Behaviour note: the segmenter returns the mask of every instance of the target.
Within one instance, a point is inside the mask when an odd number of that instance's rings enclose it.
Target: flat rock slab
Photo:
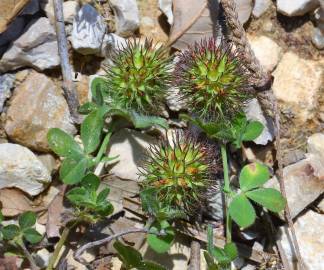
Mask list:
[[[37,195],[44,190],[47,185],[51,182],[51,177],[49,172],[40,160],[27,148],[17,144],[5,143],[0,145],[0,189],[3,188],[16,187],[30,195],[33,196]]]
[[[323,250],[324,244],[324,215],[322,215],[312,211],[308,211],[308,212],[298,218],[294,224],[294,228],[296,233],[297,240],[301,251],[301,255],[303,259],[307,270],[323,270],[324,254]],[[289,263],[292,269],[297,269],[296,255],[294,254],[293,247],[291,240],[291,234],[289,234],[289,229],[286,227],[281,227],[279,233],[278,238],[281,242]]]
[[[10,139],[33,149],[37,151],[46,152],[50,151],[47,141],[47,134],[50,128],[59,127],[72,135],[77,131],[73,124],[67,104],[59,86],[55,84],[52,80],[43,74],[33,71],[25,80],[25,81],[16,88],[7,113],[7,119],[5,123],[5,130]]]
[[[300,16],[305,14],[310,11],[314,10],[318,5],[319,7],[319,1],[317,0],[277,0],[277,11],[287,16]]]

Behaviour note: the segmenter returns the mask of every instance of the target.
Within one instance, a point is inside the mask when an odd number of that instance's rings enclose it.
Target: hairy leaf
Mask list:
[[[253,190],[246,193],[246,196],[257,203],[273,212],[279,212],[285,209],[286,201],[279,191],[271,188],[261,188],[259,189]]]
[[[33,212],[29,211],[20,215],[18,219],[19,225],[22,230],[32,227],[36,222],[36,214]]]
[[[92,191],[96,191],[98,188],[100,184],[100,180],[99,177],[92,173],[89,173],[82,179],[81,184],[84,188]]]
[[[78,108],[79,113],[84,114],[88,114],[92,112],[93,111],[98,109],[98,107],[95,103],[91,102],[87,102],[85,103]]]
[[[239,179],[240,187],[242,191],[247,191],[255,188],[260,187],[266,182],[268,181],[270,176],[268,168],[264,165],[259,163],[252,163],[243,167],[243,168],[240,173]]]
[[[6,226],[5,226],[1,229],[3,236],[4,239],[7,240],[11,240],[15,238],[15,237],[19,235],[20,231],[19,227],[17,225],[11,224]]]
[[[129,246],[126,246],[121,243],[122,242],[116,241],[113,246],[117,251],[120,258],[125,265],[127,269],[136,268],[141,265],[142,259],[142,255],[135,249]]]
[[[242,140],[245,141],[252,141],[259,137],[261,134],[264,128],[263,124],[261,122],[257,121],[250,121],[246,127],[244,134],[243,132]]]
[[[100,142],[100,139],[104,122],[103,114],[102,110],[98,109],[99,110],[92,111],[84,120],[81,126],[81,138],[84,145],[84,149],[85,153],[89,154],[93,152],[97,149]]]
[[[249,201],[244,194],[239,194],[234,197],[231,202],[229,206],[229,213],[231,217],[241,228],[245,228],[253,224],[255,220],[256,216],[255,211],[252,205]]]
[[[33,228],[29,228],[23,231],[23,235],[26,240],[32,244],[35,244],[41,241],[43,237],[38,231],[37,233],[37,230]]]
[[[62,130],[58,128],[51,128],[47,134],[48,142],[50,149],[58,155],[64,157],[72,157],[72,158],[77,160],[81,157],[83,156],[83,152],[81,148],[75,141],[72,137],[72,136],[68,134]]]
[[[159,209],[159,204],[157,200],[156,191],[156,189],[154,188],[147,188],[149,189],[142,190],[140,193],[140,195],[142,206],[143,211],[148,213],[152,215],[156,215]]]
[[[174,231],[167,222],[163,222],[159,223],[155,223],[150,229],[151,232],[154,232],[154,234],[149,234],[147,237],[147,241],[149,245],[155,252],[160,253],[164,253],[169,250],[173,242],[174,238]],[[163,230],[166,234],[167,235],[160,236],[156,234]]]
[[[76,162],[70,159],[68,159],[64,160],[60,171],[60,176],[63,182],[63,183],[73,185],[71,184],[76,184],[80,182],[83,178],[87,169],[88,162],[88,158],[84,158],[77,162]]]

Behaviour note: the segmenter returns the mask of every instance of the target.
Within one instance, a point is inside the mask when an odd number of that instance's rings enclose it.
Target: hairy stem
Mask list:
[[[223,168],[224,182],[224,187],[223,189],[225,193],[225,200],[226,210],[225,208],[226,214],[226,240],[228,244],[232,241],[231,231],[232,227],[232,222],[228,209],[230,193],[231,192],[229,175],[228,162],[226,146],[226,144],[222,143],[221,146],[221,152]]]
[[[97,155],[95,159],[95,164],[99,163],[101,159],[105,152],[111,137],[112,133],[112,131],[109,131],[105,136],[105,137],[101,145]]]
[[[53,270],[56,262],[57,261],[61,250],[69,235],[69,234],[74,227],[79,223],[77,221],[69,225],[67,225],[64,229],[62,233],[61,237],[55,248],[54,252],[49,261],[49,263],[46,269],[47,270]]]
[[[37,270],[40,268],[36,265],[36,261],[35,263],[34,259],[31,254],[26,247],[22,239],[18,241],[18,245],[19,245],[28,261],[29,261],[31,269],[33,270]]]

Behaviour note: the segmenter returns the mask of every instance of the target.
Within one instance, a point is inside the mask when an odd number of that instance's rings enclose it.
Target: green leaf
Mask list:
[[[1,211],[0,212],[0,222],[1,224],[4,219],[4,217]]]
[[[17,225],[11,224],[6,226],[5,226],[1,229],[3,236],[4,239],[7,240],[11,240],[15,238],[15,237],[19,235],[20,231],[19,227]]]
[[[65,159],[63,162],[60,172],[60,176],[63,182],[63,183],[73,185],[71,184],[76,184],[80,182],[83,178],[87,169],[88,163],[88,158],[84,158],[77,162],[76,162],[70,159]]]
[[[102,132],[104,121],[103,115],[103,111],[99,109],[92,112],[86,117],[81,125],[81,137],[84,147],[84,149],[85,153],[89,154],[93,152],[97,149],[100,142],[100,139]]]
[[[97,198],[97,202],[98,204],[102,203],[106,201],[108,194],[109,196],[110,189],[108,188],[103,189],[98,195]]]
[[[47,135],[48,141],[49,146],[52,151],[58,155],[64,157],[71,157],[76,160],[81,159],[79,158],[83,156],[83,152],[81,148],[75,141],[72,136],[68,134],[62,130],[58,128],[51,128],[48,133]]]
[[[211,225],[209,224],[207,228],[207,251],[211,254],[212,254],[214,246],[213,239],[213,229]]]
[[[214,247],[213,250],[212,254],[213,256],[219,264],[224,265],[226,265],[230,263],[231,261],[229,257],[227,255],[223,249],[216,247]]]
[[[174,232],[173,228],[169,226],[170,225],[166,222],[162,222],[160,223],[156,223],[151,226],[150,231],[156,233],[156,234],[152,234],[148,234],[147,239],[147,241],[149,245],[155,252],[159,253],[163,253],[169,250],[173,242],[174,238]],[[159,232],[162,230],[167,234],[162,236],[156,235]]]
[[[86,197],[87,195],[87,190],[83,187],[77,187],[70,190],[70,191],[66,193],[66,196],[70,202],[77,205],[81,203],[87,199]]]
[[[36,231],[37,230],[33,228],[29,228],[23,231],[23,235],[26,240],[32,244],[35,244],[41,241],[43,237],[40,233]]]
[[[250,121],[246,127],[244,134],[243,132],[242,140],[245,141],[252,141],[259,137],[262,132],[264,128],[263,124],[261,122],[257,121]]]
[[[216,263],[215,262],[212,256],[206,251],[205,250],[204,255],[205,259],[208,267],[207,270],[220,270],[220,269]]]
[[[155,188],[147,188],[149,189],[142,190],[140,193],[141,202],[143,211],[153,215],[156,215],[159,209],[159,204],[157,200],[157,192]]]
[[[79,113],[82,114],[88,114],[92,112],[93,111],[98,109],[98,107],[95,103],[91,102],[87,102],[85,103],[78,108]]]
[[[108,216],[112,214],[114,210],[114,208],[112,204],[110,202],[106,201],[101,203],[99,204],[101,205],[97,205],[95,209],[98,213],[99,214],[102,216]]]
[[[234,197],[231,202],[229,206],[229,213],[231,217],[241,228],[245,228],[253,224],[255,220],[256,216],[255,211],[252,205],[249,201],[244,194],[239,194]]]
[[[138,251],[133,248],[132,247],[123,245],[121,242],[117,241],[116,241],[113,246],[117,251],[120,258],[125,265],[127,269],[129,269],[140,266],[142,261],[142,255]]]
[[[246,196],[257,203],[273,212],[279,212],[285,209],[286,201],[279,191],[271,188],[261,188],[259,189],[253,190],[246,193]]]
[[[98,188],[100,184],[100,180],[99,177],[92,173],[89,173],[83,178],[81,182],[81,186],[82,186],[86,189],[90,191],[96,191]]]
[[[107,84],[105,79],[100,77],[95,77],[91,82],[91,90],[92,98],[96,104],[100,106],[103,105],[103,94],[105,87],[106,89],[106,84]]]
[[[224,247],[225,254],[226,254],[228,258],[232,261],[236,259],[238,255],[238,251],[236,246],[235,244],[231,242],[232,243],[227,243]]]
[[[259,163],[252,163],[243,167],[240,174],[239,179],[240,187],[242,191],[247,191],[261,186],[266,182],[269,180],[270,176],[268,168],[264,165]]]
[[[23,230],[27,228],[29,228],[36,224],[36,214],[34,212],[28,211],[29,212],[25,212],[19,216],[18,220],[20,228]]]
[[[166,268],[161,265],[154,262],[148,261],[144,260],[146,261],[142,261],[140,265],[136,268],[139,270],[166,270]]]

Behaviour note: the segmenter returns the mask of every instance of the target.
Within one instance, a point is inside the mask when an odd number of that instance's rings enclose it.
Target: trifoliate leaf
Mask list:
[[[100,184],[100,180],[99,177],[92,173],[89,173],[83,178],[81,182],[81,186],[90,191],[96,191],[98,188]]]
[[[19,216],[18,220],[20,228],[23,230],[27,228],[29,228],[36,224],[36,214],[34,212],[28,211],[29,212],[25,212]]]
[[[229,213],[231,217],[241,228],[245,228],[253,224],[255,220],[256,216],[255,211],[252,205],[249,201],[244,194],[239,194],[234,197],[230,203],[229,208]]]
[[[243,167],[240,174],[239,179],[240,187],[242,191],[247,191],[255,188],[260,187],[266,182],[268,181],[270,176],[268,168],[266,166],[259,163],[252,163]]]
[[[286,201],[279,191],[271,188],[261,188],[259,189],[254,190],[247,192],[246,191],[246,196],[257,203],[273,212],[279,212],[285,209]]]
[[[35,244],[41,241],[43,237],[40,233],[36,231],[37,230],[33,228],[29,228],[23,231],[23,235],[26,240],[32,244]]]
[[[60,176],[63,182],[63,183],[73,185],[71,184],[76,184],[80,182],[83,178],[87,169],[88,163],[88,158],[84,158],[77,162],[76,162],[70,159],[65,159],[60,170]]]
[[[11,240],[15,238],[15,237],[19,235],[20,231],[19,227],[17,225],[11,224],[6,226],[5,226],[1,229],[3,236],[4,239],[7,240]]]

